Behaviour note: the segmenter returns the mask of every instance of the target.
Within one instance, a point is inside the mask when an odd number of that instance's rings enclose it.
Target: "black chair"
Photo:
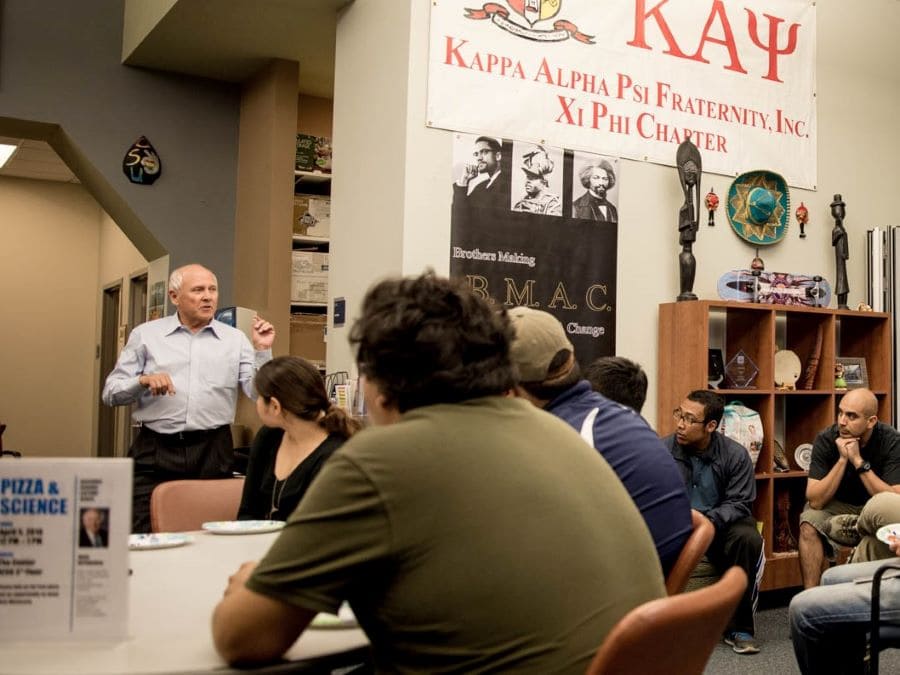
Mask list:
[[[883,575],[891,570],[900,571],[900,562],[889,562],[882,565],[873,576],[872,589],[869,654],[869,674],[877,675],[879,670],[879,654],[882,649],[891,648],[900,648],[900,625],[896,624],[882,625],[880,614],[880,592]]]
[[[0,458],[5,457],[21,457],[21,453],[17,451],[11,450],[3,450],[2,435],[6,428],[6,424],[0,424]]]

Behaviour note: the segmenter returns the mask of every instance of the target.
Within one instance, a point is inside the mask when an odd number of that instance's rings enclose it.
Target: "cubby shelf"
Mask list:
[[[866,360],[869,386],[878,399],[879,419],[891,420],[893,388],[891,380],[891,315],[883,313],[717,301],[692,301],[660,304],[659,311],[659,345],[657,419],[658,431],[662,437],[675,431],[671,413],[691,390],[708,388],[708,349],[720,349],[726,365],[741,349],[760,370],[753,383],[757,388],[716,390],[728,401],[739,400],[760,413],[765,438],[756,467],[757,497],[753,507],[754,516],[761,522],[767,561],[761,588],[765,590],[801,585],[797,551],[775,551],[775,536],[779,528],[788,527],[796,540],[799,516],[803,506],[807,474],[794,460],[794,450],[803,443],[812,443],[817,433],[834,422],[837,404],[844,392],[833,389],[835,357],[860,357]],[[818,340],[822,342],[812,389],[778,390],[774,383],[774,354],[779,347],[795,352],[802,363],[801,384]],[[776,473],[774,460],[775,440],[783,447],[792,470]]]

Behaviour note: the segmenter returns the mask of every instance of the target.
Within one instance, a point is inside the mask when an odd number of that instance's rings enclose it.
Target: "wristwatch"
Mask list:
[[[864,461],[860,466],[856,468],[856,472],[860,475],[869,471],[873,468],[872,467],[869,461]]]

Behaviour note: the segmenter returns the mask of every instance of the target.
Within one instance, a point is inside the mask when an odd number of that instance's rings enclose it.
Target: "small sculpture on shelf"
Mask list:
[[[776,502],[777,511],[775,514],[775,534],[773,544],[773,550],[780,553],[798,550],[798,546],[797,541],[790,529],[790,493],[785,490],[779,493]]]
[[[715,193],[713,188],[710,188],[710,190],[705,197],[704,202],[709,213],[708,220],[708,226],[712,228],[715,224],[714,214],[719,205],[719,198]]]
[[[808,222],[809,216],[809,212],[802,201],[796,210],[795,215],[800,227],[800,238],[806,238],[805,226]]]
[[[849,285],[847,275],[846,262],[849,257],[848,235],[843,223],[845,216],[845,205],[840,194],[835,194],[831,206],[831,214],[836,222],[832,231],[832,244],[835,250],[835,263],[836,267],[834,291],[836,295],[839,309],[848,309],[847,300],[849,292]]]
[[[834,389],[838,391],[847,391],[847,384],[844,375],[844,366],[840,363],[836,363],[835,368],[835,374]]]
[[[700,207],[700,181],[702,170],[702,160],[698,149],[688,137],[677,148],[676,159],[678,173],[685,200],[679,212],[679,242],[682,247],[679,257],[680,277],[680,293],[677,297],[678,301],[698,300],[697,295],[692,292],[696,269],[696,262],[692,250],[692,246],[698,232],[698,215]]]

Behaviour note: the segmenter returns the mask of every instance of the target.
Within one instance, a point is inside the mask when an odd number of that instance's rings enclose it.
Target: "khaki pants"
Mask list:
[[[852,557],[850,562],[862,562],[886,559],[895,557],[886,544],[876,538],[877,530],[886,525],[900,523],[900,494],[891,492],[884,492],[871,497],[862,509],[857,525],[858,529],[863,536]]]

